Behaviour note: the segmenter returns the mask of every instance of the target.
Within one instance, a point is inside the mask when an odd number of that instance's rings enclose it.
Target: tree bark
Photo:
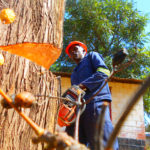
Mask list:
[[[53,99],[47,98],[42,95],[45,95],[59,96],[59,85],[57,77],[55,76],[49,71],[42,67],[38,66],[32,62],[24,58],[10,54],[6,52],[2,52],[5,58],[5,64],[0,67],[0,88],[4,91],[9,95],[16,94],[21,92],[26,91],[30,92],[36,96],[36,104],[29,109],[22,109],[22,111],[41,127],[45,128],[54,133],[56,122],[57,121],[58,103],[59,103],[57,99]],[[17,113],[14,109],[8,109],[10,110],[4,109],[0,104],[0,149],[6,150],[10,149],[21,150],[25,150],[42,149],[42,145],[39,144],[38,146],[31,144],[31,137],[36,136],[34,132],[30,127]],[[41,95],[44,97],[38,97],[37,95]]]
[[[0,23],[0,48],[4,50],[6,50],[14,54],[25,57],[36,62],[40,65],[42,65],[48,69],[50,65],[54,63],[61,53],[63,36],[63,27],[65,0],[0,0],[1,8],[10,8],[15,11],[16,17],[15,22],[11,24],[7,25]],[[41,64],[39,61],[41,58]],[[38,60],[37,59],[38,56]]]
[[[0,68],[0,88],[4,91],[9,95],[19,93],[23,91],[28,91],[35,95],[45,95],[60,96],[60,90],[59,88],[60,84],[58,78],[49,71],[44,68],[44,67],[48,68],[48,65],[50,65],[57,59],[61,52],[62,47],[63,27],[64,6],[65,0],[0,0],[0,8],[10,8],[14,10],[16,14],[16,21],[9,25],[5,25],[0,22],[0,48],[6,51],[0,51],[4,56],[5,60],[4,64]],[[26,122],[12,109],[6,110],[0,104],[0,149],[7,150],[39,150],[43,149],[43,145],[40,144],[36,145],[32,145],[31,138],[34,136],[36,136],[34,132]],[[58,105],[58,100],[45,97],[36,97],[36,104],[30,109],[21,109],[27,115],[41,127],[48,129],[52,134],[55,130],[55,127],[57,119]],[[33,56],[35,55],[35,59],[36,64],[31,61],[20,56],[28,57],[26,56],[32,52]],[[43,64],[38,63],[36,60],[40,60],[38,59],[44,60]],[[46,66],[43,65],[50,59],[50,63]],[[43,67],[37,66],[37,64],[45,66]],[[9,52],[14,54],[7,53]],[[36,55],[37,53],[40,55]]]

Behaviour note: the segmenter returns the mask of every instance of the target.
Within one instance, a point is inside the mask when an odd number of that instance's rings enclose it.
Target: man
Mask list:
[[[102,57],[99,53],[95,52],[91,52],[87,55],[87,49],[86,45],[78,41],[73,41],[67,46],[66,51],[66,52],[69,56],[77,65],[74,69],[74,70],[71,76],[71,84],[74,85],[80,85],[78,86],[86,91],[84,98],[86,100],[93,96],[103,85],[105,81],[105,80],[109,75],[110,73]],[[92,101],[88,104],[87,105],[85,110],[81,116],[80,118],[79,129],[79,141],[84,144],[88,144],[91,149],[94,150],[94,138],[97,119],[101,113],[102,106],[105,102],[110,103],[111,101],[111,95],[108,84],[106,84],[106,85],[98,95],[94,97]],[[111,122],[109,109],[108,107],[105,114],[104,133],[103,142],[104,146],[106,146],[109,136],[113,129],[112,122]],[[73,136],[74,132],[74,124],[70,125],[66,130],[69,135]],[[116,150],[118,149],[118,145],[117,141],[116,141],[113,148]]]

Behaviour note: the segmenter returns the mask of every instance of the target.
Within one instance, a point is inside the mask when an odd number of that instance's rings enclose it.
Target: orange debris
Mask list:
[[[4,63],[4,58],[2,54],[0,54],[0,65],[3,65]]]
[[[34,62],[41,66],[46,67],[44,68],[49,69],[50,67],[56,60],[60,55],[61,53],[61,49],[55,47],[51,44],[41,43],[21,43],[23,44],[19,44],[4,46],[0,46],[0,50],[1,48],[2,50],[10,52],[10,53],[25,57],[25,58],[29,59]]]
[[[10,23],[14,22],[16,16],[13,10],[8,8],[7,9],[3,9],[0,14],[0,18],[2,22],[2,23],[6,24],[10,24]]]

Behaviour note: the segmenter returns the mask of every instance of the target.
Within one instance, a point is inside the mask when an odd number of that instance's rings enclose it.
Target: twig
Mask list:
[[[107,106],[104,102],[104,104],[102,106],[101,114],[98,119],[96,125],[96,129],[97,129],[95,133],[95,150],[103,150],[104,149],[103,144],[103,140],[102,142],[103,136],[103,128],[105,120],[105,114]]]
[[[78,105],[76,112],[77,110],[76,114],[77,112],[77,115],[75,123],[75,130],[74,137],[76,141],[79,141],[79,123],[81,111],[81,107],[79,106]],[[81,94],[79,94],[78,99],[78,103],[81,103]]]
[[[146,90],[150,85],[150,75],[145,81],[143,85],[139,88],[135,94],[129,101],[129,103],[126,107],[123,113],[117,123],[109,139],[108,143],[106,147],[106,150],[109,150],[112,146],[115,139],[121,128],[121,127],[128,115],[131,111],[133,107],[138,101],[140,96],[142,96]]]
[[[54,96],[44,95],[34,95],[37,97],[48,97],[54,99],[59,99],[63,101],[67,101],[72,103],[76,105],[82,105],[82,103],[80,102],[73,101],[67,98]]]

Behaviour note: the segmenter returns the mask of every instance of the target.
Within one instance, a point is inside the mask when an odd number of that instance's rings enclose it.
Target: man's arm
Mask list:
[[[83,89],[87,89],[91,91],[97,88],[98,86],[99,88],[99,85],[103,83],[106,78],[108,78],[108,77],[110,74],[110,72],[105,64],[103,59],[102,56],[100,56],[97,52],[93,52],[90,57],[92,66],[94,71],[95,71],[92,76],[91,76],[82,82],[81,83],[79,86]]]

